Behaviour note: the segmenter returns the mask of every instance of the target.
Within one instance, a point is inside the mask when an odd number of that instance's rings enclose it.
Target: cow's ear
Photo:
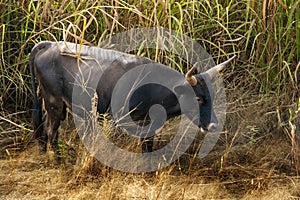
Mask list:
[[[187,88],[183,85],[178,85],[174,87],[174,90],[177,95],[183,95],[186,91]]]

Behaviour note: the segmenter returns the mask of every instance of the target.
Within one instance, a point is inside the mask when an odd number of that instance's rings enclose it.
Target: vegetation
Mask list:
[[[158,26],[174,30],[187,35],[200,43],[218,63],[234,54],[238,56],[231,69],[227,69],[224,73],[228,105],[227,123],[220,144],[222,150],[216,155],[199,162],[192,168],[178,167],[178,163],[162,172],[157,172],[153,181],[149,175],[133,176],[111,171],[103,166],[96,168],[92,158],[84,159],[81,147],[77,154],[83,162],[75,164],[80,168],[73,171],[73,178],[78,182],[70,187],[83,184],[84,177],[92,182],[88,175],[97,168],[102,169],[96,175],[108,180],[108,185],[102,187],[101,190],[110,190],[112,195],[116,195],[114,184],[121,186],[126,185],[126,181],[133,181],[134,194],[146,184],[151,185],[153,190],[144,189],[142,197],[146,199],[161,198],[193,198],[187,194],[194,192],[190,183],[195,183],[195,176],[201,179],[200,183],[207,183],[206,187],[211,188],[211,194],[217,193],[220,188],[227,191],[224,198],[245,197],[251,193],[257,196],[260,191],[266,198],[273,194],[265,191],[269,185],[274,184],[274,177],[279,177],[283,173],[289,176],[293,183],[281,179],[277,185],[285,185],[278,190],[283,193],[276,197],[299,195],[300,184],[291,177],[300,171],[299,155],[300,95],[300,0],[265,0],[261,1],[249,0],[174,0],[166,1],[128,0],[105,1],[83,0],[72,1],[38,0],[0,0],[0,146],[3,159],[8,157],[14,161],[3,160],[1,167],[6,173],[24,165],[38,169],[37,165],[28,160],[22,165],[17,161],[28,158],[23,151],[33,135],[31,118],[32,95],[28,62],[31,49],[37,42],[45,40],[57,41],[63,40],[91,45],[97,45],[114,34],[137,27],[153,27]],[[167,63],[171,67],[178,69],[176,62],[172,62],[172,56],[162,53],[151,58]],[[74,134],[63,134],[60,143],[66,160],[70,137],[75,138]],[[0,194],[9,194],[14,188],[6,185],[12,184],[2,173],[5,187],[0,183]],[[171,192],[159,197],[161,191],[166,191],[163,186],[180,190],[179,195]],[[172,185],[173,176],[182,176],[182,182]],[[223,198],[206,193],[202,198]],[[133,198],[126,196],[110,196],[123,199]],[[151,191],[158,196],[146,196]],[[222,181],[221,185],[216,185],[215,180]],[[90,171],[83,169],[88,163]],[[71,168],[63,165],[62,169],[68,170]],[[144,56],[154,56],[150,52]],[[83,198],[74,194],[73,198]],[[246,176],[240,175],[241,170]],[[184,72],[188,69],[179,69]],[[162,184],[167,180],[167,185]]]

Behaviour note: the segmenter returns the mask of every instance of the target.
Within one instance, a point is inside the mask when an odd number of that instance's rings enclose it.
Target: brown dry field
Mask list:
[[[124,173],[104,166],[88,154],[76,136],[76,132],[72,126],[65,122],[60,130],[60,138],[65,145],[61,163],[52,162],[49,154],[40,154],[35,143],[16,148],[16,144],[1,148],[0,171],[0,199],[122,199],[126,200],[153,199],[188,199],[192,200],[201,199],[300,199],[300,181],[293,158],[291,142],[283,130],[266,122],[274,120],[271,115],[266,115],[266,109],[252,109],[249,102],[245,109],[229,108],[225,128],[213,150],[203,159],[194,158],[190,155],[184,155],[174,163],[159,171],[149,173],[137,174]],[[159,141],[169,137],[170,133],[177,123],[171,120],[162,130],[156,142],[159,146]],[[197,141],[201,144],[201,133]],[[127,141],[127,146],[132,142]],[[252,104],[257,108],[257,104]]]
[[[37,150],[36,145],[32,145],[22,152],[9,156],[2,157],[0,164],[0,191],[1,199],[100,199],[295,199],[300,198],[300,187],[299,178],[294,173],[293,166],[287,157],[289,153],[284,151],[289,149],[289,145],[286,141],[272,138],[265,140],[256,145],[244,145],[232,148],[221,170],[220,166],[222,155],[224,156],[224,150],[213,152],[202,160],[195,159],[189,170],[189,161],[183,159],[160,171],[142,174],[132,174],[124,173],[107,168],[91,158],[81,163],[66,160],[63,164],[54,164],[48,160],[47,155],[40,155]]]
[[[169,200],[236,199],[279,199],[300,200],[300,96],[299,27],[300,21],[299,0],[286,1],[278,0],[211,1],[183,0],[130,1],[118,0],[105,1],[83,0],[77,1],[29,0],[0,1],[0,166],[0,200],[31,199],[58,200],[62,199],[139,200]],[[209,154],[202,159],[187,153],[168,166],[158,171],[148,173],[136,174],[121,172],[103,165],[89,154],[78,137],[70,114],[59,130],[61,161],[57,162],[51,153],[42,154],[33,140],[32,101],[32,93],[28,63],[30,50],[36,42],[46,40],[55,41],[60,40],[108,47],[112,49],[129,45],[127,50],[131,53],[151,58],[184,73],[189,67],[187,61],[195,57],[190,55],[184,59],[186,53],[195,53],[191,45],[192,52],[184,45],[195,44],[184,40],[190,37],[211,54],[217,64],[230,55],[237,55],[237,59],[223,73],[227,107],[225,123],[217,143]],[[111,40],[118,33],[144,27],[165,27],[177,35],[172,45],[173,36],[168,33],[165,41],[158,39],[148,47],[139,34],[133,40],[143,41],[133,49],[127,42],[129,38],[121,38],[117,41]],[[103,123],[105,131],[119,147],[136,152],[141,152],[141,145],[125,136],[111,126],[110,122]],[[171,119],[162,129],[156,139],[155,148],[160,148],[170,140],[178,127],[177,119]],[[199,146],[203,141],[204,135],[199,134],[192,146]],[[221,105],[223,101],[215,102],[216,106]],[[79,53],[76,57],[81,61]],[[184,48],[178,51],[182,44]]]

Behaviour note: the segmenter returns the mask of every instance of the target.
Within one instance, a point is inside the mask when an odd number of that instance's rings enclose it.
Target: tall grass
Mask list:
[[[160,1],[156,2],[140,1],[120,1],[108,2],[80,1],[76,3],[72,1],[62,1],[58,2],[48,1],[17,1],[13,0],[7,1],[1,0],[1,12],[0,39],[1,49],[1,99],[11,101],[8,106],[16,111],[21,108],[27,108],[31,102],[26,97],[30,93],[28,70],[28,56],[33,44],[42,40],[57,40],[80,41],[92,45],[96,45],[111,35],[132,28],[158,26],[173,29],[189,36],[200,42],[216,59],[222,59],[230,54],[237,54],[241,57],[237,62],[236,71],[247,69],[249,77],[246,81],[263,93],[274,93],[280,95],[296,88],[299,83],[297,79],[296,66],[299,60],[299,44],[296,39],[299,35],[299,28],[296,20],[299,1],[292,1],[280,3],[271,1],[265,6],[266,1],[236,1],[232,0],[206,1]]]
[[[0,7],[0,103],[0,115],[4,116],[22,111],[30,113],[32,94],[30,86],[30,80],[28,62],[30,51],[34,44],[43,40],[64,40],[91,45],[97,45],[114,34],[133,28],[159,26],[174,30],[187,35],[197,41],[219,62],[234,54],[239,55],[232,70],[227,69],[229,75],[225,78],[229,88],[238,88],[244,93],[256,94],[257,101],[267,102],[273,102],[273,107],[265,112],[277,111],[278,119],[288,122],[289,109],[298,106],[300,73],[299,64],[300,53],[299,0],[282,1],[218,0],[211,1],[205,0],[155,1],[137,0],[96,1],[92,0],[78,1],[48,1],[44,0],[36,1],[0,0]],[[160,53],[151,58],[164,62],[184,73],[187,69],[181,67],[173,60],[171,55]],[[278,125],[291,130],[287,122]],[[23,122],[29,126],[31,121],[24,118]],[[15,117],[7,121],[19,121]],[[14,123],[10,123],[11,127],[15,127]]]

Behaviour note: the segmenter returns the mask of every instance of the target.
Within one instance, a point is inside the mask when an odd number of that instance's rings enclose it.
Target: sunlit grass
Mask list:
[[[0,7],[0,122],[0,134],[4,133],[4,123],[9,122],[9,130],[23,129],[22,134],[30,135],[32,131],[28,129],[31,125],[26,118],[30,118],[32,103],[32,95],[28,62],[31,49],[37,42],[45,40],[57,41],[62,40],[84,44],[97,46],[104,40],[120,32],[135,28],[160,26],[188,36],[201,44],[218,64],[233,55],[238,55],[238,58],[231,67],[225,71],[225,80],[228,91],[236,90],[241,91],[238,97],[244,105],[234,105],[236,98],[228,103],[235,109],[247,109],[254,101],[261,105],[267,104],[272,105],[262,109],[265,115],[275,115],[278,121],[269,121],[270,124],[283,129],[285,134],[290,138],[292,145],[292,152],[299,152],[296,147],[297,137],[292,131],[293,125],[297,123],[295,111],[298,109],[300,72],[299,66],[300,54],[300,27],[299,0],[284,1],[226,0],[151,1],[145,0],[137,1],[133,0],[99,1],[90,0],[82,1],[34,1],[0,0]],[[137,52],[133,52],[165,64],[183,73],[188,70],[187,62],[175,55],[156,49],[144,49],[142,45]],[[19,110],[27,112],[26,116],[19,116]],[[292,111],[293,120],[289,120],[286,116],[290,116]],[[238,130],[228,130],[238,134]],[[247,101],[249,97],[253,98],[251,102]]]
[[[180,33],[185,34],[200,42],[214,58],[223,60],[232,54],[237,54],[241,57],[237,62],[237,70],[246,67],[251,75],[249,81],[260,80],[252,84],[262,93],[274,93],[278,95],[289,90],[286,86],[290,84],[294,87],[298,84],[292,75],[299,58],[299,50],[293,38],[299,37],[299,32],[296,36],[297,23],[295,17],[300,1],[289,1],[285,7],[275,2],[269,4],[262,10],[262,2],[256,1],[194,1],[166,2],[162,1],[154,2],[145,1],[135,2],[130,2],[118,0],[112,4],[108,2],[99,3],[92,1],[78,2],[68,1],[54,2],[50,5],[43,1],[26,1],[21,6],[19,1],[12,1],[10,5],[5,8],[1,16],[5,20],[1,27],[1,43],[3,47],[1,54],[1,72],[10,71],[8,77],[2,76],[1,97],[5,99],[12,97],[5,92],[11,90],[17,94],[13,95],[15,104],[26,106],[30,102],[25,102],[22,93],[30,93],[26,87],[30,77],[26,76],[27,72],[28,55],[34,43],[43,40],[65,40],[75,42],[81,42],[92,45],[97,45],[104,39],[116,33],[133,28],[160,26],[175,30]],[[154,59],[160,61],[159,55],[156,51]],[[178,69],[175,62],[170,61],[171,66]],[[20,74],[23,78],[14,74]],[[267,12],[267,17],[263,14]]]

